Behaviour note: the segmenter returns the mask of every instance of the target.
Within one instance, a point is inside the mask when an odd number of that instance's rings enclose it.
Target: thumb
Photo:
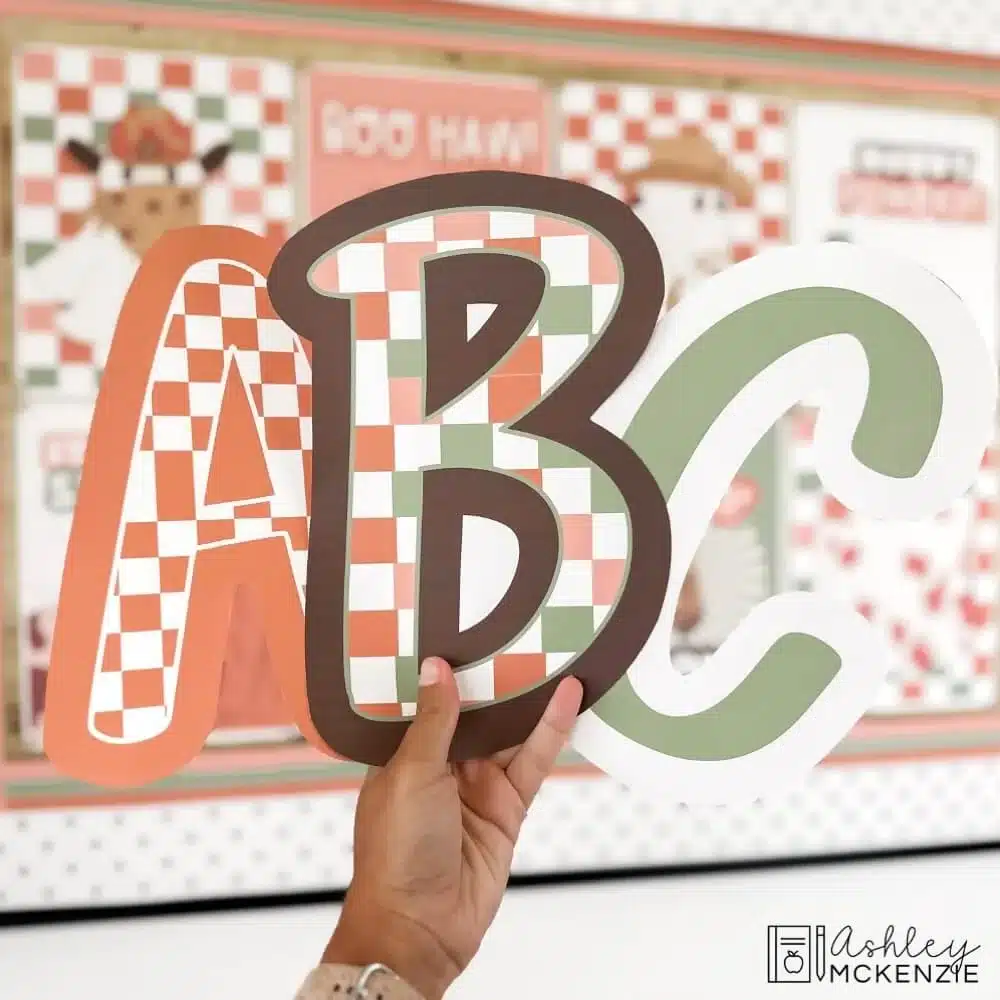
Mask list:
[[[445,765],[460,714],[460,700],[457,686],[452,670],[443,659],[432,657],[424,661],[420,670],[416,715],[399,747],[397,758],[416,763]]]

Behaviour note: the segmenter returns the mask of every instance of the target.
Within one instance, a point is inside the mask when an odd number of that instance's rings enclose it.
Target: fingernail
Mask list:
[[[423,687],[437,684],[440,679],[440,668],[436,660],[429,659],[424,661],[421,667],[419,675],[418,686]]]

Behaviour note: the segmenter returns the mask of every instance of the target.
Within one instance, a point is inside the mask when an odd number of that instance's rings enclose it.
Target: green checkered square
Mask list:
[[[595,633],[593,610],[589,607],[545,607],[541,614],[543,648],[545,652],[578,652],[587,646]]]
[[[419,471],[393,471],[392,476],[392,494],[393,514],[398,517],[417,517],[421,514],[422,494],[422,483],[423,473]]]
[[[390,378],[424,377],[426,369],[426,352],[424,342],[417,340],[405,340],[391,339],[386,341],[388,372]]]
[[[593,330],[593,295],[590,285],[570,286],[548,287],[538,314],[539,330],[542,336],[565,334],[584,334],[591,335]]]
[[[626,511],[626,506],[621,493],[610,478],[602,469],[591,469],[591,505],[593,513],[621,513]]]
[[[586,467],[590,464],[586,458],[566,446],[544,439],[538,441],[539,461],[539,467],[543,469]]]
[[[491,424],[474,425],[470,424],[443,424],[440,428],[440,441],[442,464],[451,466],[472,468],[489,467],[492,463],[492,449],[493,433]]]
[[[225,98],[214,96],[203,95],[198,97],[196,103],[196,113],[198,118],[205,121],[225,122],[227,117],[227,103]]]

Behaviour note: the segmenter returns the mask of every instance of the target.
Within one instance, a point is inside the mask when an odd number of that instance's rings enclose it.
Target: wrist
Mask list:
[[[428,1000],[440,1000],[460,971],[431,933],[407,918],[357,903],[349,892],[337,925],[323,956],[324,963],[361,966],[377,963],[383,964]]]

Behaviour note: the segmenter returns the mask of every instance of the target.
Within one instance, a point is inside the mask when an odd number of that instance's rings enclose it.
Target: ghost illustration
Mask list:
[[[669,309],[694,287],[732,264],[730,249],[732,240],[730,211],[734,204],[749,204],[754,192],[749,180],[735,169],[700,130],[689,128],[675,136],[649,142],[649,163],[635,170],[621,172],[618,178],[631,205],[656,242],[664,269],[666,298],[665,307]]]

